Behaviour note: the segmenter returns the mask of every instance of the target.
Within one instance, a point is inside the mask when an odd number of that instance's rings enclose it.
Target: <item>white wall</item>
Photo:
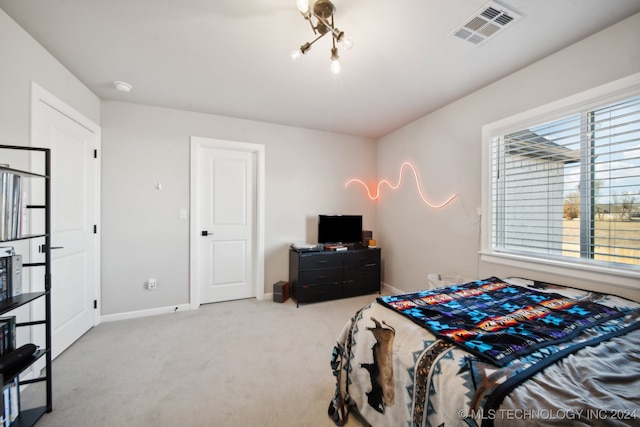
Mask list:
[[[412,123],[378,140],[378,178],[396,177],[401,161],[412,160],[418,167],[429,196],[439,200],[451,193],[458,193],[458,197],[450,206],[440,210],[429,209],[418,200],[414,186],[408,185],[383,199],[378,209],[378,229],[385,259],[384,281],[396,288],[409,291],[425,288],[428,273],[458,273],[474,278],[492,276],[506,277],[512,275],[557,282],[615,293],[640,300],[637,291],[609,286],[603,283],[591,282],[480,262],[478,253],[480,246],[479,224],[476,208],[481,206],[481,126],[629,75],[640,71],[640,18],[639,14],[542,60]]]
[[[266,156],[265,293],[271,293],[273,284],[280,280],[288,280],[288,244],[294,241],[317,241],[317,215],[323,213],[363,214],[365,228],[375,228],[377,207],[360,193],[343,186],[353,175],[375,181],[376,145],[373,140],[211,115],[110,101],[102,101],[102,315],[108,315],[189,303],[189,222],[179,219],[179,209],[189,209],[189,161],[190,135],[265,145]],[[145,281],[152,277],[158,279],[158,289],[153,291],[144,290]],[[157,181],[162,183],[162,190],[155,189]]]
[[[29,145],[30,87],[32,80],[97,124],[100,124],[100,103],[97,97],[4,12],[0,9],[0,144],[9,145]]]

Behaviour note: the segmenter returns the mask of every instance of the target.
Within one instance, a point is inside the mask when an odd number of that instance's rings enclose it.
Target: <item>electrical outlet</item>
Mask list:
[[[148,279],[147,284],[147,289],[149,290],[153,290],[157,289],[157,280],[155,279]]]

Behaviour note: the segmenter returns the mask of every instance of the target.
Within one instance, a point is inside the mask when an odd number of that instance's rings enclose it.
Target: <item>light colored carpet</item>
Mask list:
[[[282,304],[252,299],[204,305],[197,310],[101,324],[91,330],[53,362],[53,412],[43,416],[37,427],[160,426],[334,426],[326,412],[336,386],[329,363],[335,341],[343,327],[356,310],[374,300],[377,294],[297,306],[291,299]],[[23,407],[29,403],[40,384],[34,384],[22,393]],[[347,426],[363,426],[355,417],[350,417]]]

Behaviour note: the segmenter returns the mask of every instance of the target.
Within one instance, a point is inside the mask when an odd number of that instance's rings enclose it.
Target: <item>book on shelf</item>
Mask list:
[[[22,255],[18,254],[13,254],[7,258],[7,264],[8,288],[8,296],[13,297],[22,294]]]
[[[8,286],[7,258],[8,257],[0,257],[0,302],[7,300],[9,295]]]
[[[0,240],[6,240],[5,236],[6,228],[6,217],[7,219],[6,208],[9,203],[7,199],[8,191],[8,181],[9,173],[0,171]]]
[[[8,384],[3,387],[3,395],[4,415],[5,422],[4,423],[4,427],[8,427],[12,424],[10,412],[11,414],[10,392],[10,384]]]
[[[7,420],[5,416],[5,412],[6,408],[5,399],[4,387],[3,386],[2,398],[0,398],[0,427],[4,427],[6,426],[8,421]],[[0,384],[4,384],[4,377],[1,373],[0,376]]]
[[[19,390],[19,379],[16,375],[11,382],[3,386],[2,393],[2,398],[0,401],[0,408],[1,412],[0,419],[0,427],[10,427],[16,420],[19,414],[20,405]],[[0,374],[0,380],[2,377]]]
[[[4,355],[16,349],[16,316],[7,316],[5,317],[0,317],[0,356]]]
[[[22,293],[22,255],[18,254],[15,254],[13,247],[0,247],[0,301],[3,301]]]
[[[21,237],[22,233],[22,176],[4,171],[0,173],[0,213],[0,240],[11,240]]]

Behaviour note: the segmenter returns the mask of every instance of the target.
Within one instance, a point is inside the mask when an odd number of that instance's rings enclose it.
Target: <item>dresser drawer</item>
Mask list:
[[[309,254],[300,254],[299,267],[300,270],[308,270],[332,268],[338,268],[342,266],[342,254],[336,253],[309,253]]]
[[[376,265],[371,265],[358,268],[345,268],[343,272],[343,282],[346,284],[353,282],[380,282],[380,268]]]
[[[380,281],[371,280],[369,281],[354,281],[349,283],[345,282],[343,288],[343,296],[347,297],[363,295],[374,293],[378,293],[380,290]]]
[[[358,268],[366,266],[376,266],[380,264],[380,251],[373,249],[366,249],[368,250],[348,251],[344,254],[344,263],[345,267],[351,267]]]
[[[327,284],[340,284],[342,281],[342,268],[326,268],[328,269],[301,271],[300,274],[300,285],[302,286],[306,285]]]
[[[342,295],[340,284],[322,284],[318,285],[300,285],[299,302],[301,303],[314,302],[340,298]]]

